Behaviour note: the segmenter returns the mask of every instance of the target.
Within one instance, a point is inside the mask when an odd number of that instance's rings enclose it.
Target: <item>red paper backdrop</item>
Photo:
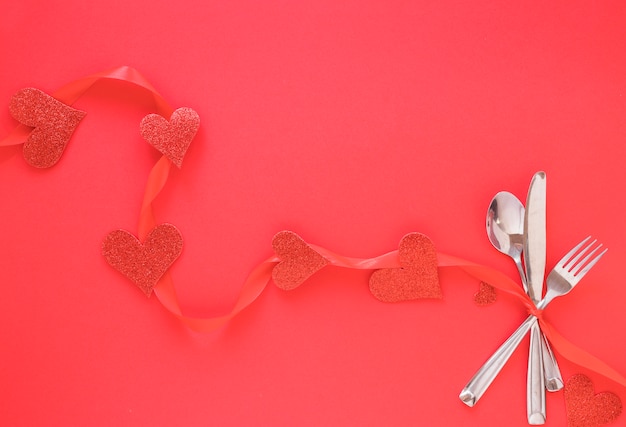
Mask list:
[[[105,2],[20,0],[0,5],[0,106],[22,87],[35,86],[50,93],[71,80],[123,64],[138,68],[174,107],[189,106],[200,114],[202,125],[180,171],[175,171],[155,206],[156,219],[176,224],[186,240],[183,254],[171,270],[183,305],[190,315],[209,316],[228,312],[251,268],[270,255],[272,235],[289,228],[309,241],[346,255],[368,257],[394,250],[404,234],[417,230],[430,236],[439,250],[498,268],[515,277],[513,262],[493,250],[484,233],[484,214],[493,194],[508,189],[523,200],[533,172],[544,169],[548,176],[548,267],[589,233],[600,239],[611,250],[574,292],[554,304],[545,315],[564,336],[626,374],[623,261],[626,257],[624,211],[626,107],[626,5],[621,1],[508,2],[492,1],[340,2],[171,1]],[[16,148],[0,152],[0,290],[0,423],[13,426],[66,425],[203,425],[406,425],[525,426],[526,341],[476,407],[467,409],[456,397],[471,375],[527,315],[519,304],[508,296],[483,309],[471,302],[479,284],[462,274],[442,274],[443,300],[383,304],[368,294],[368,273],[328,268],[289,294],[270,285],[257,302],[223,329],[207,336],[192,333],[108,265],[99,254],[103,236],[117,227],[135,231],[145,180],[158,155],[138,134],[139,120],[154,110],[148,97],[138,105],[127,92],[131,88],[98,85],[74,106],[88,112],[57,167],[37,171],[26,164]],[[612,390],[626,402],[626,390],[560,359],[564,377],[586,372],[599,390]],[[548,426],[565,425],[563,392],[547,396]],[[16,124],[6,109],[0,116],[0,133],[5,136]]]

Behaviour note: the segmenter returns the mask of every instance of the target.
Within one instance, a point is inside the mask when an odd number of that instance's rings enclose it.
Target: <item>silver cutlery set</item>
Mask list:
[[[588,236],[561,259],[549,274],[546,280],[546,292],[543,296],[546,258],[546,176],[544,172],[537,172],[532,179],[527,198],[526,207],[511,193],[501,192],[496,195],[489,206],[486,222],[487,233],[490,241],[496,249],[512,258],[517,266],[524,290],[538,309],[542,310],[555,298],[569,293],[604,254],[607,249],[600,250],[602,246]],[[531,314],[485,363],[472,378],[462,391],[459,397],[468,406],[474,406],[488,388],[525,336],[530,330],[530,342],[527,381],[527,415],[529,425],[540,425],[546,422],[546,391],[554,392],[563,388],[563,382],[559,368],[548,341],[541,331],[537,317]]]

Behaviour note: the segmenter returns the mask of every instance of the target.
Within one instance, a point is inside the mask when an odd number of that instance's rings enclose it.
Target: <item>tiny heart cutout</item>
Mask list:
[[[57,100],[51,96],[35,88],[25,88],[14,94],[10,101],[9,108],[10,114],[18,121],[24,125],[34,128],[25,141],[23,148],[23,154],[27,163],[38,168],[49,168],[58,162],[77,126],[87,113],[75,109]]]
[[[143,138],[171,161],[180,169],[184,156],[200,125],[200,119],[198,114],[191,108],[184,107],[176,110],[172,113],[169,121],[157,114],[150,114],[143,118],[140,125],[140,131]]]
[[[438,278],[437,255],[434,245],[428,237],[419,233],[412,233],[404,236],[399,245],[399,260],[401,267],[377,270],[372,275],[369,282],[370,290],[375,297],[384,302],[394,302],[425,298],[442,299],[442,293]]]
[[[132,234],[124,230],[115,230],[107,235],[102,246],[102,253],[106,260],[112,267],[120,272],[134,283],[149,297],[159,280],[172,264],[181,254],[183,245],[182,235],[176,227],[170,224],[160,224],[153,229],[142,243]]]
[[[474,294],[474,303],[479,306],[487,306],[492,304],[496,302],[497,298],[497,294],[495,288],[487,283],[481,282],[479,286],[479,291]]]
[[[312,275],[328,264],[328,261],[313,249],[298,235],[290,231],[282,231],[274,236],[272,243],[273,248],[275,252],[281,260],[273,269],[272,276],[276,286],[284,290],[292,290],[299,286]]]
[[[582,374],[578,374],[571,377],[565,386],[564,393],[568,424],[569,427],[597,427],[614,421],[622,413],[622,404],[620,398],[616,395],[610,392],[602,392],[595,395],[593,384],[589,378]]]

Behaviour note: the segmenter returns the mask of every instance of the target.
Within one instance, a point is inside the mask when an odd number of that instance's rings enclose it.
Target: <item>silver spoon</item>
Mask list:
[[[523,241],[525,208],[519,199],[514,195],[508,192],[500,192],[492,199],[487,213],[486,222],[486,229],[488,237],[491,243],[496,249],[512,258],[515,263],[521,278],[524,289],[527,292],[527,285],[521,259],[521,255],[523,250]]]
[[[516,265],[523,285],[524,291],[528,292],[527,282],[521,259],[523,248],[523,240],[525,209],[521,201],[514,195],[508,192],[498,192],[491,202],[486,216],[486,229],[489,240],[496,249],[512,258]],[[563,388],[563,381],[554,355],[542,333],[542,350],[546,390],[553,392]]]

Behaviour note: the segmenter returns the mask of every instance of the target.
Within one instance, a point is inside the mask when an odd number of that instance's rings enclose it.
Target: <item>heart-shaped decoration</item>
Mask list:
[[[18,121],[24,125],[34,128],[25,141],[23,148],[23,154],[26,161],[31,165],[38,168],[49,168],[58,162],[77,126],[87,113],[75,109],[57,100],[51,96],[35,88],[25,88],[14,94],[10,101],[9,108],[10,114]]]
[[[184,156],[200,125],[200,119],[198,114],[191,108],[183,107],[174,111],[171,116],[169,121],[157,114],[150,114],[144,117],[140,125],[140,130],[142,137],[175,164],[180,169]]]
[[[568,424],[569,427],[595,427],[612,422],[622,413],[622,404],[620,398],[616,395],[610,392],[602,392],[595,395],[593,384],[589,378],[582,374],[578,374],[571,377],[567,382],[564,389],[564,393]]]
[[[474,303],[479,306],[487,306],[492,304],[496,302],[497,298],[497,294],[495,288],[487,283],[480,281],[479,290],[474,296]]]
[[[425,298],[442,299],[442,293],[438,278],[437,255],[433,242],[425,235],[418,233],[412,233],[403,237],[399,245],[399,260],[401,267],[377,270],[372,275],[369,282],[370,290],[375,297],[384,302],[394,302]]]
[[[107,235],[102,246],[102,253],[108,263],[138,286],[149,297],[154,287],[172,264],[181,255],[183,244],[182,235],[176,227],[170,224],[160,224],[150,232],[143,243],[132,234],[124,230],[115,230]]]
[[[327,260],[312,248],[298,235],[290,231],[282,231],[274,236],[272,243],[274,251],[281,260],[273,269],[272,276],[276,286],[284,290],[292,290],[299,286],[312,275],[328,264]]]

